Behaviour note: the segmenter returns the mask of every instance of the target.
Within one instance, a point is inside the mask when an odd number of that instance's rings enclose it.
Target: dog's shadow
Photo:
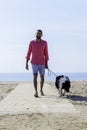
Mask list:
[[[85,96],[73,95],[68,95],[67,98],[73,101],[83,101],[87,102],[87,97]]]

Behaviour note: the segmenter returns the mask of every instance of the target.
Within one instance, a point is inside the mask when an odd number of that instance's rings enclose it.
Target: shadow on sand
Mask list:
[[[73,95],[68,95],[67,98],[73,101],[83,101],[87,102],[87,97],[85,96]]]

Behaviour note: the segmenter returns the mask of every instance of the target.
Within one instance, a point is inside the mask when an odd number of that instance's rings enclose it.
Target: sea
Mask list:
[[[0,81],[32,81],[33,79],[33,74],[31,73],[0,73]],[[55,81],[56,77],[56,76],[60,75],[64,75],[69,77],[70,81],[78,81],[85,80],[86,82],[87,78],[87,73],[55,73],[57,74],[51,73],[45,73],[45,81]],[[38,74],[38,79],[39,81],[40,77]]]

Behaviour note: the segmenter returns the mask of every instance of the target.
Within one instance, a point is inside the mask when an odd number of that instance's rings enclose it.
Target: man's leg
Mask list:
[[[40,91],[42,96],[44,96],[43,90],[44,80],[44,75],[40,75],[41,80],[40,83]]]
[[[33,96],[38,97],[37,84],[37,76],[39,75],[35,74],[32,76],[34,76],[33,81],[35,91],[35,95]]]
[[[32,64],[33,76],[33,82],[35,91],[35,95],[33,96],[38,97],[37,85],[37,81],[38,71],[38,65]]]

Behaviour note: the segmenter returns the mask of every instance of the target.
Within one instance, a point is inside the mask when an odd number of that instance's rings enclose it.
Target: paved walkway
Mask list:
[[[40,92],[39,94],[39,98],[36,98],[32,95],[34,95],[34,90],[33,85],[30,81],[30,83],[23,83],[18,85],[7,97],[0,102],[0,115],[11,114],[16,114],[33,113],[40,113],[44,112],[51,113],[51,112],[58,113],[62,112],[67,113],[73,113],[78,112],[74,106],[73,103],[72,105],[68,99],[59,97],[58,92],[56,88],[51,86],[47,84],[44,84],[44,90],[45,96],[40,96]],[[37,88],[39,89],[39,87]],[[39,92],[39,90],[37,91]]]

